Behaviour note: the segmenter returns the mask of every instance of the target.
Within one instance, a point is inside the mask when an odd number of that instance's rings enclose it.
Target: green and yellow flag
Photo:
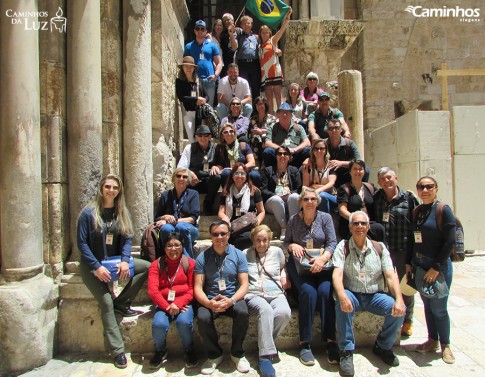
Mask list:
[[[281,0],[248,0],[245,6],[250,12],[262,22],[268,25],[271,29],[276,29],[283,19],[288,11],[290,7]]]

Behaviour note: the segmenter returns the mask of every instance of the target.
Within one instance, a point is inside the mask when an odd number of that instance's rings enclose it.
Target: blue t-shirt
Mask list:
[[[227,297],[231,297],[235,294],[239,287],[238,273],[248,273],[248,267],[247,259],[241,250],[237,249],[232,245],[228,245],[226,251],[220,257],[214,250],[212,246],[197,257],[194,272],[196,274],[205,274],[205,280],[203,289],[209,299],[211,299],[220,294]],[[226,291],[220,291],[218,281],[222,279],[225,280],[226,287]]]
[[[199,45],[196,40],[194,40],[186,45],[184,51],[184,56],[191,56],[194,58],[194,62],[198,65],[197,71],[196,72],[198,77],[202,78],[206,78],[214,74],[213,56],[220,56],[217,46],[212,42],[208,40],[205,40],[202,45]],[[203,59],[201,59],[201,54],[203,54]]]

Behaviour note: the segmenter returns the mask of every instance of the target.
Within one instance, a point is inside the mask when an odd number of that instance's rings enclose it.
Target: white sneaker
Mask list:
[[[282,228],[284,229],[281,229],[280,236],[280,240],[282,241],[286,240],[285,239],[286,228]]]
[[[207,359],[202,366],[201,371],[201,373],[205,375],[209,375],[213,373],[218,365],[222,362],[223,358],[223,354],[221,356],[215,359]]]
[[[236,365],[236,369],[241,373],[246,373],[250,371],[250,365],[247,359],[243,356],[242,358],[238,358],[231,355],[231,359],[234,363]]]

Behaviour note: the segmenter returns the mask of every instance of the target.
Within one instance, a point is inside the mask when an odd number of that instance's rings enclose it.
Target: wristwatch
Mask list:
[[[233,301],[233,307],[237,302],[237,300],[233,297],[231,297],[232,303]]]

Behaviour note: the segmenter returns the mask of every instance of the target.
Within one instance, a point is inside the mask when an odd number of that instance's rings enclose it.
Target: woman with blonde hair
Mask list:
[[[77,242],[81,255],[80,271],[82,278],[88,289],[94,296],[100,308],[106,346],[114,357],[114,365],[119,368],[127,368],[127,363],[122,336],[116,319],[115,312],[124,316],[133,316],[143,313],[130,308],[130,304],[147,278],[147,272],[150,262],[136,258],[134,260],[134,275],[130,278],[130,268],[129,263],[131,255],[133,228],[129,212],[125,204],[123,184],[119,176],[113,174],[109,174],[100,180],[95,200],[81,211],[77,226]],[[116,273],[121,280],[131,279],[118,296],[114,298],[112,293],[113,289],[111,282],[114,277],[107,268],[102,265],[102,260],[114,256],[121,256]]]

